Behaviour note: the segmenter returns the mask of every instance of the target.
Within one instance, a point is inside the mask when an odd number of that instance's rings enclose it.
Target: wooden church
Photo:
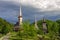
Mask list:
[[[22,16],[21,5],[20,8],[20,12],[18,18],[18,22],[16,22],[16,24],[14,26],[14,31],[19,31],[21,29],[22,25]]]

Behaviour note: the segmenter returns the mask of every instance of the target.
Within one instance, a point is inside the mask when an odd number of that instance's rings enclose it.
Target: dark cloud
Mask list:
[[[45,15],[45,18],[53,20],[58,19],[60,16],[59,12],[60,13],[59,11],[48,11],[42,12],[38,10],[41,10],[28,5],[22,5],[22,9],[23,17],[24,20],[28,20],[29,19],[31,21],[35,20],[34,19],[35,14],[37,16],[37,20],[39,20],[43,18]],[[19,10],[20,6],[13,3],[9,2],[0,1],[0,17],[4,18],[5,19],[10,22],[17,22],[17,18],[19,13]],[[38,11],[39,11],[39,12],[38,13]]]
[[[17,15],[15,14],[19,13],[19,6],[14,4],[10,2],[8,2],[0,1],[0,17],[1,17],[9,21],[11,20],[15,20],[15,18]],[[15,17],[14,18],[14,16],[15,16]]]

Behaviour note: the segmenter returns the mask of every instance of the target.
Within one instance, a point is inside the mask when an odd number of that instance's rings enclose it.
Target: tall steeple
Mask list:
[[[38,29],[39,29],[37,24],[36,15],[35,16],[35,28]]]
[[[20,5],[20,12],[18,16],[18,22],[16,22],[16,24],[14,26],[14,31],[16,31],[16,32],[20,30],[22,27],[22,15],[21,4]]]
[[[18,17],[19,25],[22,25],[22,15],[21,4],[20,5],[20,12]]]
[[[20,16],[22,16],[21,4],[20,5]]]

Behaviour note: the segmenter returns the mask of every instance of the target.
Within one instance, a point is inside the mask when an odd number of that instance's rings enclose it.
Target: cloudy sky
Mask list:
[[[39,20],[43,18],[44,16],[46,19],[57,20],[55,19],[60,19],[60,0],[0,0],[0,17],[4,18],[5,19],[10,22],[17,22],[17,18],[19,13],[20,3],[22,6],[23,19],[26,20],[28,19],[32,21],[34,20],[34,16],[36,15],[37,20]]]

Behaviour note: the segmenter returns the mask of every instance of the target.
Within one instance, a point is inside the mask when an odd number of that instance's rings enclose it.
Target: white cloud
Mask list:
[[[21,3],[24,5],[30,5],[35,7],[36,8],[42,9],[44,11],[50,10],[48,11],[55,10],[60,10],[60,0],[21,0]]]
[[[9,1],[17,3],[21,3],[20,2],[24,5],[29,5],[39,9],[42,9],[42,11],[49,11],[56,10],[60,10],[60,0],[1,0],[4,1]]]

